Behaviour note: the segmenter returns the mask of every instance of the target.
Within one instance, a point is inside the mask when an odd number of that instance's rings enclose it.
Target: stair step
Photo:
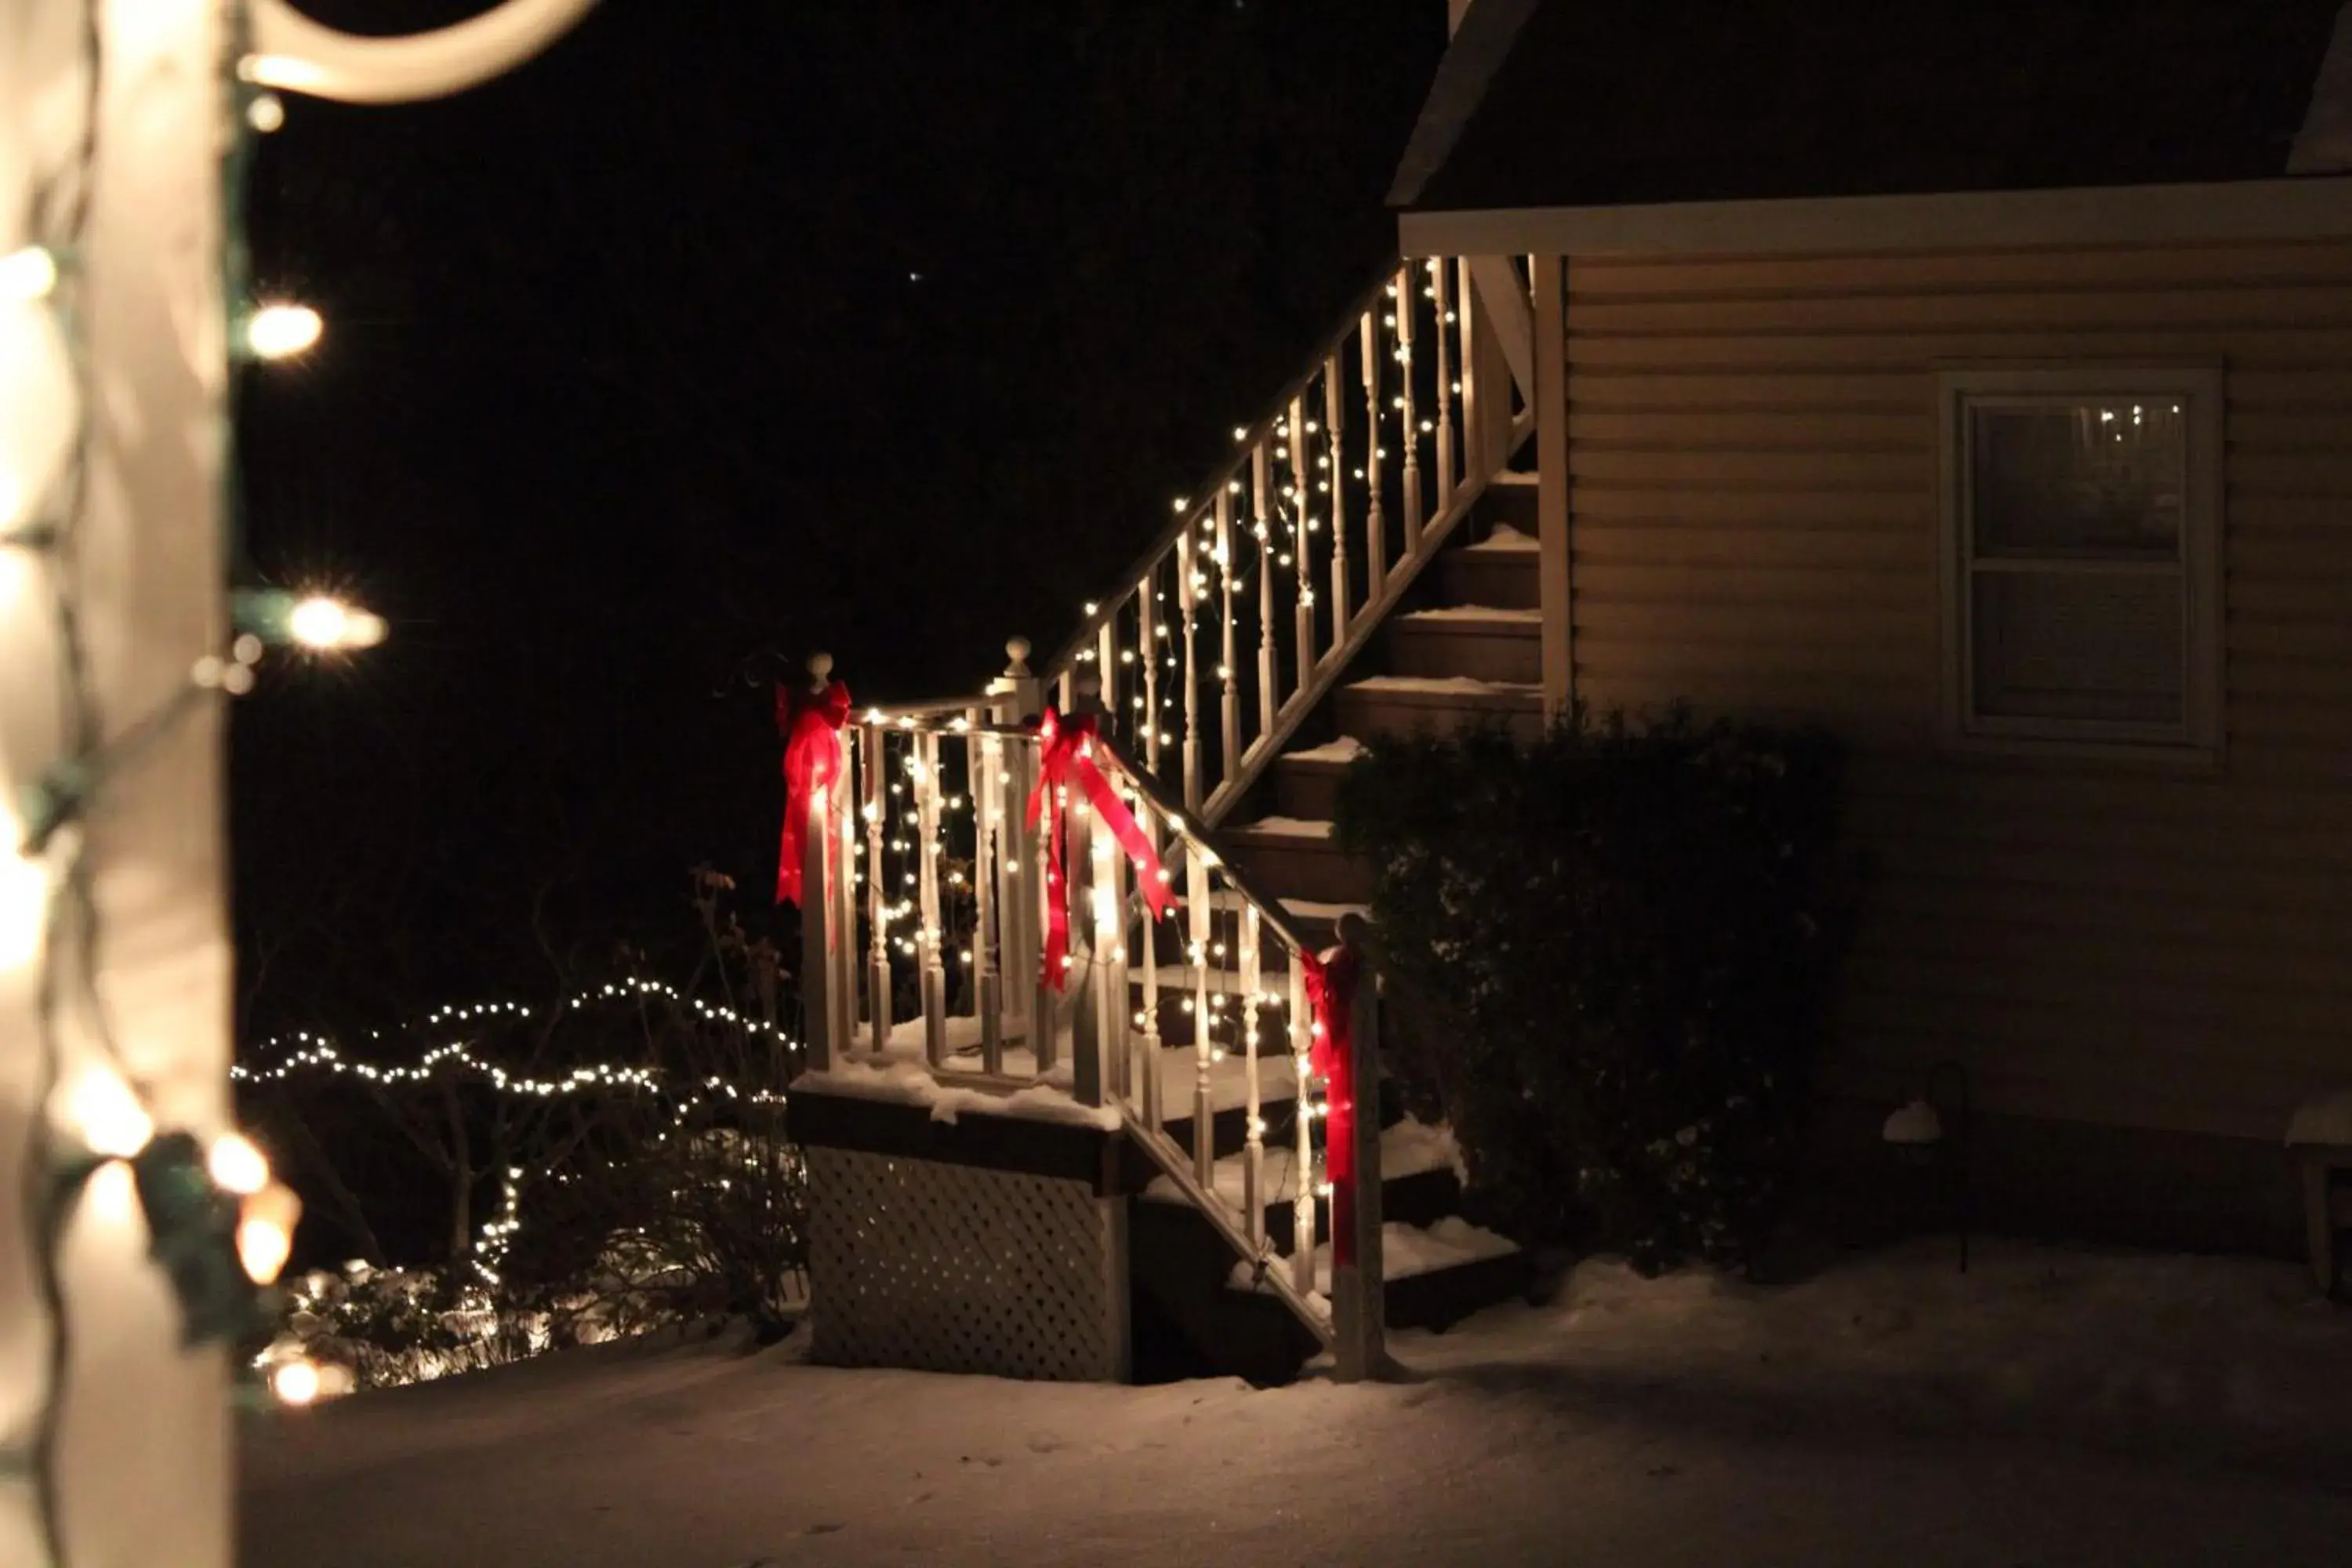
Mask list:
[[[1370,896],[1370,868],[1340,851],[1330,820],[1278,816],[1223,829],[1219,836],[1226,854],[1238,865],[1253,884],[1268,889],[1280,898],[1335,903],[1362,901]]]
[[[1349,684],[1336,694],[1339,721],[1349,733],[1372,738],[1408,738],[1415,734],[1450,734],[1487,724],[1500,724],[1519,741],[1539,739],[1543,723],[1541,687],[1533,684],[1416,676],[1381,676]]]
[[[1525,1290],[1530,1267],[1526,1253],[1507,1238],[1473,1225],[1457,1215],[1440,1219],[1424,1228],[1394,1220],[1382,1225],[1384,1321],[1389,1328],[1445,1328],[1479,1310]],[[1257,1294],[1256,1265],[1245,1259],[1235,1264],[1227,1277],[1228,1289],[1244,1294]],[[1328,1298],[1332,1270],[1328,1243],[1317,1247],[1315,1290]]]
[[[1333,815],[1339,782],[1354,761],[1368,753],[1368,748],[1353,736],[1345,735],[1318,747],[1286,753],[1277,758],[1271,771],[1276,810],[1295,818],[1328,820]]]
[[[1384,1217],[1406,1224],[1430,1226],[1457,1213],[1461,1195],[1459,1154],[1450,1129],[1404,1119],[1382,1130],[1381,1164]],[[1268,1237],[1279,1251],[1291,1251],[1296,1223],[1297,1168],[1294,1146],[1286,1137],[1279,1146],[1268,1141],[1263,1163],[1264,1184],[1261,1198]],[[1246,1155],[1238,1152],[1219,1158],[1213,1168],[1213,1189],[1239,1222],[1245,1206]],[[1190,1201],[1173,1181],[1160,1174],[1147,1184],[1140,1196],[1149,1204],[1183,1205]],[[1328,1239],[1328,1207],[1318,1205],[1317,1240]]]
[[[1442,552],[1436,563],[1440,591],[1448,602],[1533,610],[1540,605],[1538,569],[1538,547],[1534,533],[1502,525],[1484,542]]]
[[[1525,534],[1535,535],[1538,529],[1538,476],[1532,472],[1507,470],[1492,478],[1477,509],[1478,521],[1510,525]]]
[[[1465,677],[1486,681],[1517,684],[1539,683],[1541,677],[1541,618],[1539,610],[1526,607],[1468,605],[1423,610],[1397,616],[1386,628],[1386,644],[1395,674],[1423,677]]]

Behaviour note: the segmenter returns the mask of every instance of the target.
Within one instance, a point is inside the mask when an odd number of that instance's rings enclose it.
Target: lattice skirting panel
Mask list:
[[[1120,1381],[1128,1372],[1124,1217],[1119,1201],[1097,1197],[1087,1183],[814,1145],[806,1149],[810,1184],[813,1357],[829,1364],[884,1366],[1046,1380]]]

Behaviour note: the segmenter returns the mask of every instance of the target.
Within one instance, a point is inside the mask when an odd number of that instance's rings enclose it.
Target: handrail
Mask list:
[[[1216,471],[1196,497],[1210,500],[1241,473],[1252,449],[1279,423],[1290,401],[1302,395],[1335,353],[1342,352],[1367,311],[1376,307],[1404,259],[1393,256],[1342,314],[1340,328],[1319,341],[1320,346],[1307,365],[1273,399],[1270,409],[1255,423],[1240,428],[1234,441],[1240,452]],[[1049,680],[1069,669],[1118,610],[1137,582],[1164,558],[1198,516],[1194,495],[1187,495],[1174,508],[1174,519],[1135,560],[1129,569],[1117,580],[1122,588],[1084,617],[1078,629],[1039,672]]]

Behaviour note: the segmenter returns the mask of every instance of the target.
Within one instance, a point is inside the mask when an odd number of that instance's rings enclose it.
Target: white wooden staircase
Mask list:
[[[938,1108],[944,1085],[979,1090],[1003,1116],[1053,1124],[1058,1147],[1088,1124],[1109,1133],[1090,1188],[1122,1280],[1103,1300],[1129,1377],[1223,1372],[1279,1382],[1334,1340],[1319,1082],[1309,1079],[1306,969],[1370,892],[1370,869],[1340,854],[1330,831],[1334,793],[1349,760],[1395,736],[1490,723],[1531,734],[1541,725],[1533,477],[1512,467],[1532,426],[1500,342],[1528,315],[1524,275],[1490,258],[1476,268],[1493,321],[1478,321],[1466,261],[1412,261],[1388,277],[1264,419],[1236,429],[1234,462],[1192,496],[1055,658],[1032,672],[1017,642],[1013,668],[982,696],[866,710],[845,730],[850,782],[814,818],[809,887],[822,887],[804,965],[813,1062],[799,1100],[847,1093]],[[1510,1244],[1465,1222],[1451,1133],[1407,1119],[1395,1094],[1363,1097],[1379,1123],[1375,1273],[1387,1323],[1440,1326],[1523,1287],[1526,1262]],[[1160,852],[1182,908],[1154,923],[1109,836],[1075,812],[1067,867],[1076,983],[1066,995],[1040,984],[1041,845],[1022,816],[1042,755],[1033,726],[1046,709],[1093,715],[1106,741],[1097,754]],[[1091,1155],[1064,1150],[1024,1179],[1070,1181]],[[1009,1140],[959,1132],[957,1161]],[[869,1303],[887,1303],[884,1285],[852,1258]],[[903,1126],[863,1147],[918,1150]],[[925,1346],[906,1353],[912,1364],[951,1364]],[[954,1248],[929,1218],[923,1247]],[[820,1262],[819,1353],[827,1342]]]

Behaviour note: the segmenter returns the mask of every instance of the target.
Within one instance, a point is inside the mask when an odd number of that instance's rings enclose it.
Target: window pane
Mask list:
[[[2184,495],[2184,404],[2175,395],[2159,394],[2145,401],[2118,400],[2023,406],[1978,406],[1970,411],[1970,474],[1975,549],[1979,555],[2176,557],[2182,535]]]
[[[1975,710],[1979,716],[2179,724],[2183,717],[2183,584],[2176,574],[1987,572],[1974,575],[1973,676]]]

